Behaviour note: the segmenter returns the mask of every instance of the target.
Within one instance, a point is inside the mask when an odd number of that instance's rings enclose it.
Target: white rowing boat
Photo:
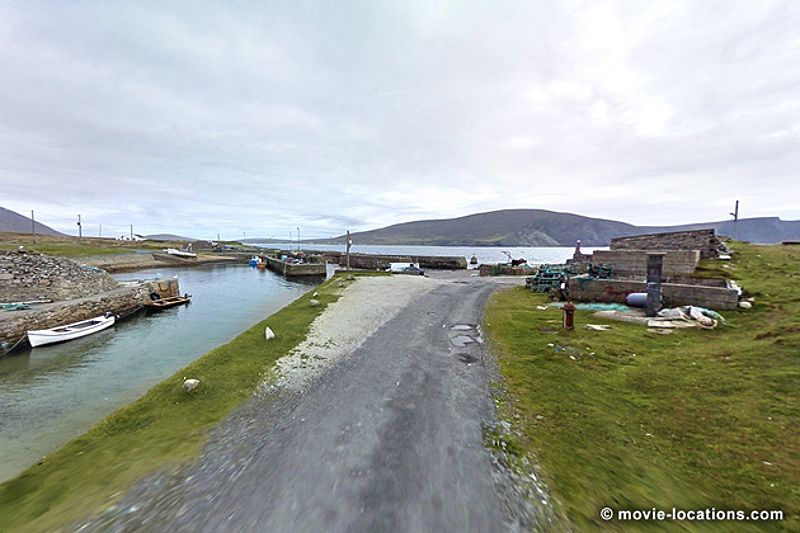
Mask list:
[[[168,248],[164,251],[169,255],[184,258],[197,258],[197,254],[192,252],[184,251],[173,248]]]
[[[27,332],[29,343],[34,347],[71,340],[95,333],[114,325],[116,316],[111,313],[106,313],[106,315],[93,318],[88,320],[65,325],[56,328],[41,330],[31,330]]]

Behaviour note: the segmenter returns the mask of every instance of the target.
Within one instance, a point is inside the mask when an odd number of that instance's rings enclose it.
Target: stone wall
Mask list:
[[[157,291],[163,298],[180,295],[178,279],[168,279],[121,283],[119,287],[99,295],[90,296],[67,302],[59,302],[33,306],[27,311],[0,311],[0,342],[15,342],[30,330],[47,329],[100,316],[109,311],[121,316],[127,315],[141,308],[146,301],[150,300],[150,294]]]
[[[693,305],[711,308],[717,310],[727,310],[736,309],[738,302],[738,293],[736,289],[726,286],[722,287],[682,284],[665,283],[661,285],[665,307],[673,307],[687,305]],[[591,278],[587,276],[577,276],[569,279],[567,284],[569,299],[578,302],[619,303],[625,303],[625,297],[629,294],[635,292],[646,292],[646,281],[612,279],[608,280]]]
[[[57,301],[86,297],[117,288],[117,283],[107,272],[89,267],[84,267],[73,261],[62,258],[49,256],[38,253],[0,250],[0,302],[10,302],[43,299],[50,299]]]
[[[603,265],[613,268],[613,277],[638,277],[646,278],[647,270],[647,251],[637,250],[595,250],[592,255],[591,263],[596,266]],[[663,277],[693,274],[698,265],[701,253],[697,250],[672,250],[664,252],[663,267]]]
[[[350,253],[350,264],[351,268],[376,270],[377,269],[384,269],[388,267],[390,263],[419,263],[420,267],[424,269],[444,269],[448,270],[467,269],[467,261],[465,257],[461,256],[415,256],[359,254]],[[342,253],[329,253],[325,252],[324,256],[328,261],[335,262],[342,266],[346,266],[346,254]]]
[[[716,236],[714,228],[698,230],[641,235],[615,238],[611,240],[611,250],[647,250],[651,251],[684,250],[699,250],[702,258],[716,257],[724,250],[724,246]]]

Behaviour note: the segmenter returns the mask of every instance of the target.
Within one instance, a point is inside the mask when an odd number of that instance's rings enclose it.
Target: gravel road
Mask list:
[[[157,474],[133,487],[118,505],[79,526],[85,531],[367,531],[510,531],[520,527],[507,491],[503,491],[493,456],[483,445],[483,428],[494,423],[479,323],[485,301],[496,285],[475,278],[467,281],[437,282],[404,301],[398,312],[361,343],[298,391],[288,387],[259,396],[224,422],[213,436],[200,460],[176,474]]]

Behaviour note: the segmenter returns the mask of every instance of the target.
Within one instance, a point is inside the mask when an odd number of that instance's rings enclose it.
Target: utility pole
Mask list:
[[[218,232],[217,237],[217,242],[219,243],[221,242],[220,238],[220,234]]]
[[[350,249],[352,245],[352,238],[349,230],[347,230],[346,243],[346,269],[350,271]]]
[[[133,241],[133,224],[131,224],[130,227],[130,241]]]
[[[31,210],[31,218],[32,236],[32,240],[33,244],[36,244],[36,234],[35,227],[34,210]]]
[[[82,237],[82,229],[81,216],[79,213],[77,216],[77,224],[79,232],[79,239],[83,238]]]
[[[733,239],[736,240],[738,236],[737,237],[737,232],[739,208],[739,200],[736,200],[735,204],[735,208],[734,212],[730,213],[729,214],[734,217],[733,224],[734,222],[733,235]]]
[[[300,248],[300,229],[301,228],[297,227],[297,249],[299,252]]]
[[[99,225],[98,237],[102,238],[102,224]]]

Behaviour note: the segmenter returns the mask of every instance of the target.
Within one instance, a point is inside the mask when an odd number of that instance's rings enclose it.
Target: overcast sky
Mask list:
[[[742,216],[800,217],[800,1],[573,2],[493,1],[217,2],[48,2],[0,0],[0,205],[24,214],[35,208],[38,220],[63,231],[75,232],[74,215],[83,214],[85,232],[123,233],[130,223],[140,233],[172,232],[197,237],[288,236],[299,225],[303,236],[328,236],[422,218],[441,218],[503,208],[542,208],[645,224],[672,224],[724,219],[740,198]]]

